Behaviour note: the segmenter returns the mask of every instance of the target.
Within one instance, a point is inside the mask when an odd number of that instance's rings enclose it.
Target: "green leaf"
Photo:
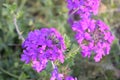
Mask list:
[[[70,44],[70,39],[65,33],[64,37],[65,43],[68,49],[69,46],[70,48],[71,42]]]
[[[3,4],[3,6],[4,6],[8,9],[11,14],[15,13],[17,6],[17,5],[18,4],[14,3],[11,5],[7,4]]]
[[[50,61],[49,61],[47,65],[46,70],[48,72],[50,72],[52,68],[52,65]]]
[[[18,80],[26,80],[28,77],[23,71],[20,75]]]

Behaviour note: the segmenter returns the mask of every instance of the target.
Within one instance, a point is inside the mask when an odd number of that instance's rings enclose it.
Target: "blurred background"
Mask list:
[[[109,55],[104,57],[103,58],[100,63],[95,63],[92,57],[91,59],[82,58],[78,49],[77,50],[78,46],[77,43],[73,42],[74,33],[72,31],[69,26],[67,22],[68,16],[68,11],[66,5],[68,4],[63,0],[0,0],[0,80],[49,80],[50,76],[49,72],[50,73],[52,69],[50,64],[48,65],[46,70],[41,72],[42,73],[38,73],[31,68],[30,64],[24,64],[24,63],[20,61],[20,56],[22,53],[22,49],[21,47],[22,41],[20,40],[13,22],[15,14],[17,19],[17,24],[19,27],[19,29],[24,38],[26,37],[28,32],[35,29],[39,29],[43,27],[54,27],[64,36],[66,45],[67,45],[67,50],[65,54],[67,58],[64,64],[59,64],[61,63],[56,62],[56,66],[57,64],[59,68],[59,71],[65,75],[71,75],[78,78],[78,80],[120,80],[120,0],[102,0],[101,3],[99,10],[99,14],[98,14],[97,18],[101,19],[105,22],[110,26],[112,32],[116,38],[111,47],[111,50]]]

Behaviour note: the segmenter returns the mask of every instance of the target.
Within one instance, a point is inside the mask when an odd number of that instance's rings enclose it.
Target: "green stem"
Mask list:
[[[17,32],[19,37],[22,41],[23,43],[25,40],[21,33],[17,24],[16,14],[15,16],[14,14],[14,20],[13,21]]]
[[[54,69],[55,69],[55,65],[54,65],[53,61],[51,61],[53,68]]]
[[[2,8],[3,0],[0,0],[0,19],[2,16]]]
[[[71,51],[68,53],[67,52],[68,55],[66,56],[70,56],[65,58],[67,59],[73,57],[71,56],[78,54],[74,52],[77,52],[80,48],[75,49],[77,50]],[[75,54],[70,54],[73,53]]]
[[[27,1],[28,0],[22,0],[22,1],[19,8],[18,7],[18,12],[22,9],[23,9],[24,6]]]
[[[6,74],[10,76],[18,79],[19,77],[18,76],[11,73],[7,71],[0,67],[0,70]]]

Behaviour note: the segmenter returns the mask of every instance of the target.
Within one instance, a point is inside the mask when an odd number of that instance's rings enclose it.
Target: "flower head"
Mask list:
[[[77,78],[73,78],[72,76],[66,76],[66,77],[62,74],[58,72],[58,68],[56,67],[55,67],[51,74],[51,76],[50,80],[77,80]]]
[[[63,76],[64,77],[62,73],[61,75],[58,71],[58,69],[59,68],[55,67],[51,74],[51,76],[50,80],[63,80]]]
[[[76,26],[80,26],[81,25],[74,26],[73,24],[74,29],[75,27],[76,35],[76,39],[82,49],[81,53],[83,56],[84,57],[90,57],[93,52],[95,53],[95,57],[94,58],[96,62],[99,62],[102,58],[104,56],[108,54],[109,54],[110,48],[112,43],[114,39],[113,35],[111,33],[109,28],[105,23],[100,20],[98,20],[91,23],[93,24],[91,27],[91,24],[87,24],[87,27],[89,28],[84,29],[80,28],[80,29]],[[90,21],[92,21],[91,19]]]
[[[67,6],[69,10],[70,13],[76,10],[77,9],[78,9],[77,12],[78,13],[82,15],[84,15],[86,13],[91,13],[89,14],[93,13],[95,16],[98,12],[99,4],[100,4],[100,0],[67,0]]]
[[[24,61],[26,62],[24,63],[30,63],[30,62],[32,63],[32,67],[38,72],[39,72],[46,68],[46,66],[48,62],[48,60],[53,61],[59,60],[62,64],[64,61],[64,57],[63,53],[66,48],[65,43],[64,45],[64,40],[63,38],[58,31],[55,30],[57,29],[51,28],[41,28],[43,29],[31,31],[28,35],[26,39],[22,45],[23,50],[23,54],[21,56],[21,60]]]
[[[64,79],[67,80],[77,80],[77,78],[73,78],[72,76],[68,76]]]

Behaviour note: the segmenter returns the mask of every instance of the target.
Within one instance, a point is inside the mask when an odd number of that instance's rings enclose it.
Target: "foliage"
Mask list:
[[[111,26],[111,30],[117,35],[115,42],[114,42],[109,56],[104,57],[100,63],[94,63],[93,59],[90,58],[89,60],[86,59],[81,57],[79,50],[78,45],[73,38],[74,33],[71,30],[68,24],[67,25],[68,11],[66,7],[66,3],[65,0],[0,0],[0,80],[49,80],[50,76],[49,72],[51,72],[51,63],[49,63],[46,70],[39,73],[35,72],[31,67],[30,64],[24,64],[24,63],[20,61],[20,55],[22,54],[22,50],[21,45],[22,41],[19,38],[15,28],[13,20],[15,14],[17,17],[17,23],[22,34],[24,38],[26,37],[28,32],[35,29],[39,29],[43,27],[55,27],[63,36],[64,34],[65,43],[67,47],[67,49],[65,53],[66,57],[66,60],[64,64],[58,62],[54,63],[57,64],[60,72],[64,72],[66,74],[70,74],[70,70],[71,71],[73,72],[71,74],[79,79],[86,80],[115,80],[120,79],[120,52],[119,43],[118,43],[120,38],[119,36],[120,32],[118,30],[120,29],[119,26],[120,26],[119,22],[120,22],[119,18],[120,16],[118,6],[120,2],[119,0],[103,0],[101,5],[100,10],[98,17],[105,21],[105,22]]]

